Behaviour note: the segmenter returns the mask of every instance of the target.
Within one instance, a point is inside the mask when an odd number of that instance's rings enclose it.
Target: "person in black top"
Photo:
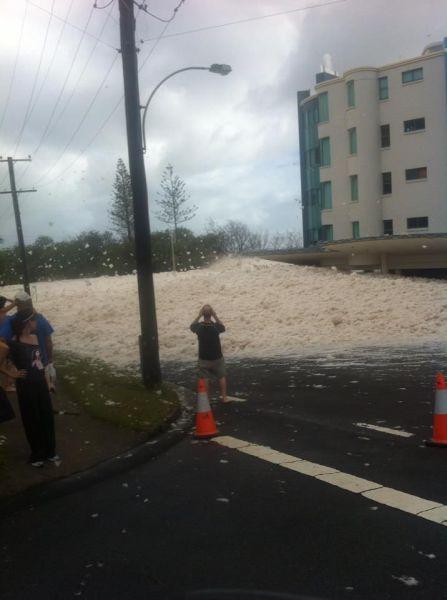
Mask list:
[[[228,403],[225,362],[222,353],[219,335],[225,331],[225,327],[218,317],[213,309],[210,305],[204,305],[201,309],[198,316],[190,326],[191,331],[197,334],[199,346],[198,371],[199,377],[205,379],[208,387],[210,378],[217,378],[219,382],[222,399],[224,403]],[[199,320],[203,317],[203,321]]]
[[[42,467],[45,459],[57,464],[60,459],[55,452],[55,438],[53,410],[50,393],[45,375],[45,369],[37,335],[35,335],[36,327],[36,318],[33,309],[26,309],[18,312],[12,324],[13,330],[13,339],[8,342],[10,359],[17,369],[26,371],[26,378],[16,380],[17,397],[25,433],[31,449],[30,464],[35,467]]]

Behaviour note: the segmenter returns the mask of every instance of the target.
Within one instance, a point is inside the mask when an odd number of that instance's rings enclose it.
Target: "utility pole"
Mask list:
[[[12,196],[19,248],[22,266],[22,278],[25,291],[30,295],[30,288],[25,246],[18,199],[18,194],[23,193],[36,192],[36,189],[24,190],[17,190],[15,181],[14,166],[14,162],[28,162],[32,160],[29,156],[27,159],[14,159],[8,156],[6,160],[0,157],[0,162],[8,162],[10,185],[11,190],[0,192],[0,194],[11,194]]]
[[[143,382],[147,388],[152,388],[161,384],[161,370],[160,365],[153,275],[147,187],[143,152],[138,75],[137,49],[135,43],[134,0],[119,0],[121,52],[122,56],[129,163],[133,200],[135,239],[135,253],[137,272],[141,328],[140,343],[140,360]]]

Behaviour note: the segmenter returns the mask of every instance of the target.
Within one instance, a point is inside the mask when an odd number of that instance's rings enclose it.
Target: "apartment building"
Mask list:
[[[305,248],[332,242],[382,238],[388,241],[393,237],[447,234],[447,37],[443,42],[433,43],[426,47],[420,56],[380,67],[360,67],[351,69],[340,76],[319,72],[314,94],[308,90],[298,92],[299,138],[300,145],[303,233]]]

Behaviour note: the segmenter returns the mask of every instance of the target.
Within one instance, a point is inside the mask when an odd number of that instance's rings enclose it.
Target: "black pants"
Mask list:
[[[31,462],[42,460],[49,458],[55,455],[55,437],[53,409],[50,395],[47,384],[45,380],[35,382],[31,382],[16,380],[17,395],[23,424],[26,436],[31,449]]]

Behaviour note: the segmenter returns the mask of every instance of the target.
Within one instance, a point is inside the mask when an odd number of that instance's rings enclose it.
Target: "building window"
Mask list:
[[[402,72],[402,82],[403,84],[410,83],[415,81],[419,81],[423,79],[423,68],[421,67],[419,68],[418,68]]]
[[[393,220],[391,219],[387,220],[383,220],[383,234],[386,235],[393,235]]]
[[[415,217],[411,218],[407,218],[407,229],[424,229],[428,228],[428,217]]]
[[[356,129],[355,127],[348,130],[349,140],[349,152],[352,156],[353,155],[357,154],[357,136]]]
[[[348,108],[355,107],[355,94],[354,81],[352,80],[347,82],[346,86],[347,94],[347,104]]]
[[[330,139],[331,138],[328,137],[320,139],[320,166],[324,167],[325,166],[329,166],[331,162],[330,149]]]
[[[378,80],[378,90],[379,100],[384,100],[389,98],[388,85],[388,77],[384,76],[385,77],[379,77]]]
[[[405,133],[409,133],[418,131],[425,130],[425,118],[418,118],[416,119],[415,119],[404,121],[404,131]]]
[[[392,173],[390,172],[386,172],[382,173],[382,193],[383,195],[387,195],[392,194]]]
[[[424,180],[427,179],[427,167],[420,167],[418,168],[406,169],[405,173],[406,181]]]
[[[332,209],[332,190],[331,181],[321,182],[321,209],[324,210]]]
[[[329,121],[328,97],[328,94],[329,93],[325,92],[318,95],[319,123]]]
[[[356,221],[352,222],[352,235],[353,239],[359,239],[360,237],[360,232],[359,221]]]
[[[350,186],[351,198],[351,202],[358,202],[358,176],[356,175],[351,175],[350,178]]]
[[[333,241],[333,225],[323,225],[320,229],[320,241],[326,242],[329,241]]]
[[[390,124],[380,125],[381,144],[381,148],[385,148],[390,147]]]

